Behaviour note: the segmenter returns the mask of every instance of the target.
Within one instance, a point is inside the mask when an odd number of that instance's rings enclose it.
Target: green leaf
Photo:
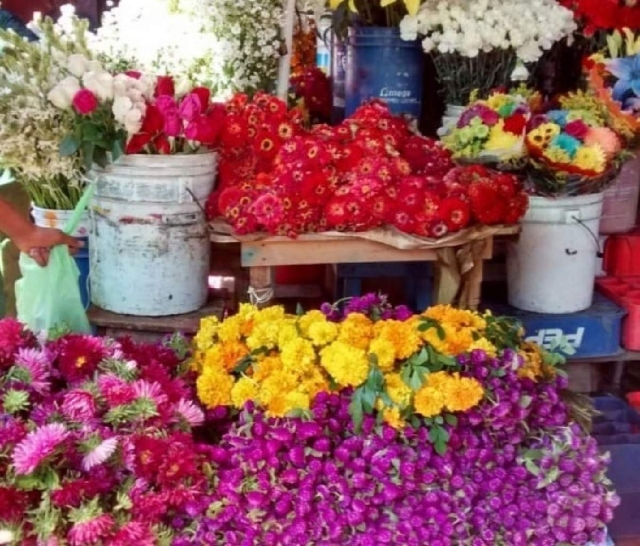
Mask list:
[[[83,162],[86,169],[90,170],[93,165],[94,161],[94,155],[95,145],[91,142],[85,140],[82,144],[82,150]]]
[[[76,139],[74,135],[68,135],[63,138],[60,144],[59,148],[59,152],[61,156],[65,157],[70,156],[74,154],[79,151],[80,145],[80,141]]]
[[[439,415],[435,419],[435,423],[439,425],[441,425],[445,422],[444,421],[443,417]]]
[[[369,414],[373,412],[375,405],[377,397],[377,393],[373,390],[365,386],[361,388],[361,404],[364,411]]]
[[[124,154],[124,150],[123,141],[119,139],[113,142],[112,149],[111,148],[112,159],[114,162],[118,159]]]
[[[245,373],[248,368],[252,365],[253,359],[251,355],[248,355],[238,362],[238,364],[233,368],[232,373],[237,374],[241,374]]]
[[[538,484],[537,489],[543,489],[547,487],[553,483],[559,478],[560,472],[558,468],[554,466],[548,473],[544,479]]]
[[[537,477],[538,476],[540,475],[540,470],[538,466],[531,460],[529,459],[525,459],[525,466],[528,471],[533,475]]]
[[[438,440],[434,445],[435,450],[439,455],[444,456],[446,453],[447,449],[447,445],[446,441],[442,440]]]
[[[458,417],[452,414],[446,414],[444,417],[446,423],[450,425],[455,427],[458,423]]]
[[[402,380],[407,386],[411,387],[411,383],[412,373],[411,367],[408,365],[406,365],[401,368],[400,376]]]
[[[99,127],[92,123],[83,123],[82,128],[83,140],[85,140],[96,143],[102,136]]]
[[[436,426],[433,426],[430,431],[429,434],[429,439],[432,444],[435,444],[440,438],[440,428]]]
[[[352,400],[349,406],[349,413],[352,418],[353,423],[355,432],[358,433],[361,431],[364,415],[362,403],[361,393],[360,388],[354,392]]]
[[[421,424],[420,418],[416,415],[413,415],[410,420],[410,423],[413,428],[420,428]]]
[[[423,381],[420,376],[419,372],[415,371],[411,374],[408,386],[413,390],[415,391],[419,390],[422,386],[423,385]]]
[[[300,303],[297,303],[296,306],[296,316],[300,317],[304,315],[305,313],[304,309]]]
[[[429,361],[429,353],[424,346],[418,353],[412,356],[409,360],[410,364],[414,366],[421,366],[425,364]]]
[[[432,328],[435,329],[440,340],[444,340],[446,336],[445,332],[440,322],[433,319],[427,318],[423,318],[421,323],[418,328],[421,332],[427,331]]]
[[[109,161],[108,159],[107,152],[104,148],[96,147],[94,150],[94,162],[100,166],[100,167],[104,168],[108,165]]]

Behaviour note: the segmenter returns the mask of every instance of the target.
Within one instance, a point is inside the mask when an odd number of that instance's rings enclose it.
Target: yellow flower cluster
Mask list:
[[[446,306],[436,306],[406,321],[388,320],[373,321],[363,314],[353,313],[340,323],[330,322],[321,311],[311,311],[301,316],[287,315],[282,307],[276,306],[260,310],[250,305],[242,305],[238,314],[221,322],[214,317],[203,319],[195,340],[193,367],[198,372],[197,387],[199,398],[207,407],[230,406],[240,409],[250,400],[262,407],[272,416],[281,417],[295,411],[308,411],[317,393],[324,392],[368,388],[373,378],[380,377],[374,405],[387,423],[399,428],[414,414],[424,417],[434,417],[444,413],[465,412],[479,404],[484,394],[482,385],[474,379],[461,376],[456,369],[429,372],[429,363],[419,362],[422,380],[406,380],[412,362],[428,348],[444,358],[481,349],[491,356],[497,356],[498,348],[486,338],[487,316]]]

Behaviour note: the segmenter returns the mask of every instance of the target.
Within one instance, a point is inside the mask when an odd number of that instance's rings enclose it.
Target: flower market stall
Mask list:
[[[225,0],[121,0],[94,33],[66,7],[60,20],[38,19],[32,27],[40,40],[29,43],[1,29],[0,157],[32,199],[35,220],[51,224],[91,197],[86,223],[90,268],[78,282],[78,290],[91,284],[89,319],[102,335],[72,332],[60,317],[38,332],[30,315],[0,321],[0,544],[31,546],[235,545],[312,546],[418,545],[443,546],[609,546],[610,541],[638,537],[640,484],[628,467],[637,457],[640,398],[575,380],[584,360],[639,360],[640,231],[635,231],[639,192],[639,39],[631,22],[640,7],[626,0],[616,3],[616,16],[598,18],[588,1],[375,0],[244,3]],[[364,278],[369,267],[383,276],[398,264],[418,264],[402,275],[436,275],[427,298],[385,297],[386,289],[342,298],[335,285],[309,302],[281,301],[276,292],[279,268],[320,264],[336,275],[345,266]],[[572,68],[582,74],[569,93],[551,93],[539,78],[567,51],[588,53]],[[432,90],[448,105],[437,139],[422,132],[425,93]],[[239,302],[221,302],[214,288],[247,275],[249,283]],[[318,39],[330,58],[315,56]],[[596,279],[598,258],[608,276]],[[148,26],[156,28],[152,42],[143,37]]]

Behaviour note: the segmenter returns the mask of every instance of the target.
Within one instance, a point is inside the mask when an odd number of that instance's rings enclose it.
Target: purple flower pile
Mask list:
[[[199,517],[175,543],[179,546],[194,544],[317,546],[368,546],[392,544],[442,546],[462,545],[489,546],[500,544],[531,546],[600,543],[618,500],[604,474],[608,459],[599,455],[595,441],[570,421],[567,409],[558,394],[567,381],[559,375],[554,382],[542,384],[519,378],[516,372],[519,356],[508,350],[499,361],[476,350],[472,358],[461,357],[466,375],[488,378],[492,400],[461,416],[455,426],[447,426],[449,445],[445,455],[437,455],[426,427],[398,431],[367,416],[360,433],[354,433],[348,395],[322,394],[316,398],[310,417],[269,419],[249,403],[238,422],[229,430],[216,450],[215,459],[219,464],[218,483],[212,499],[201,504]]]
[[[330,321],[339,322],[352,313],[359,313],[369,317],[373,320],[394,320],[405,321],[413,316],[412,311],[405,305],[394,306],[390,303],[385,295],[373,293],[369,293],[362,296],[346,298],[335,303],[323,303],[320,309]]]

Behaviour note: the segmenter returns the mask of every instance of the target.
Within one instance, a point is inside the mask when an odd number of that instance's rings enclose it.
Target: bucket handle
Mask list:
[[[597,249],[596,254],[597,258],[603,258],[604,252],[602,248],[599,240],[597,236],[591,229],[579,216],[579,212],[575,211],[570,211],[572,212],[567,212],[566,218],[567,220],[571,219],[577,223],[582,227],[590,234],[594,241]],[[566,248],[565,251],[566,254],[572,256],[577,254],[577,251]]]

